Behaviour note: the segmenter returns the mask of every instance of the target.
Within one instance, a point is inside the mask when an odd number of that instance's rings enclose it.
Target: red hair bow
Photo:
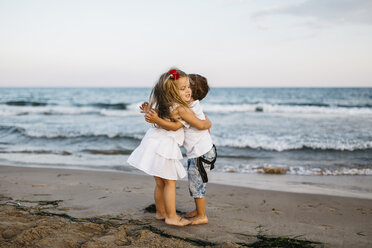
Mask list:
[[[179,73],[176,69],[173,69],[169,71],[168,74],[169,76],[170,74],[170,77],[176,80],[180,78],[180,74]]]

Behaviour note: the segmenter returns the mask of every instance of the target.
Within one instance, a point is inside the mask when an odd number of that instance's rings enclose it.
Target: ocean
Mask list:
[[[275,175],[335,177],[340,176],[372,176],[372,88],[212,88],[209,94],[201,103],[205,112],[212,122],[211,134],[219,155],[214,172],[225,174],[268,174],[281,172]],[[136,172],[126,161],[128,156],[140,142],[150,124],[146,123],[138,107],[143,101],[147,101],[152,88],[0,88],[0,164],[19,166],[34,166]]]

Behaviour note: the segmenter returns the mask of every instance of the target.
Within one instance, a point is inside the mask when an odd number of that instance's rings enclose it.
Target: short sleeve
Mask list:
[[[190,126],[190,124],[189,124],[183,120],[181,119],[177,120],[180,122],[185,126],[183,127],[189,128]]]

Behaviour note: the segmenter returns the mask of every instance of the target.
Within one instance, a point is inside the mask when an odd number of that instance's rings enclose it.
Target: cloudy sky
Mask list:
[[[151,87],[160,74],[175,65],[188,73],[200,73],[207,77],[213,87],[234,86],[246,87],[315,86],[372,86],[372,0],[181,0],[159,1],[131,0],[0,0],[0,87],[18,86],[93,87],[107,86],[114,87],[141,86]]]

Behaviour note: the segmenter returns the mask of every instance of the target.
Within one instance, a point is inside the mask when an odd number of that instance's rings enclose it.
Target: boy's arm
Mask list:
[[[144,102],[138,107],[142,110],[139,112],[143,113],[147,113],[149,110],[149,103],[148,102]]]
[[[179,114],[182,119],[191,125],[200,130],[205,130],[210,128],[211,127],[211,123],[207,116],[206,115],[206,120],[201,120],[197,118],[192,110],[189,109],[181,106],[177,108]]]
[[[169,131],[176,131],[181,128],[183,127],[183,125],[182,123],[178,121],[176,122],[168,121],[161,118],[157,115],[156,111],[152,109],[153,110],[148,111],[145,116],[145,120],[150,123],[154,123],[165,129]]]

